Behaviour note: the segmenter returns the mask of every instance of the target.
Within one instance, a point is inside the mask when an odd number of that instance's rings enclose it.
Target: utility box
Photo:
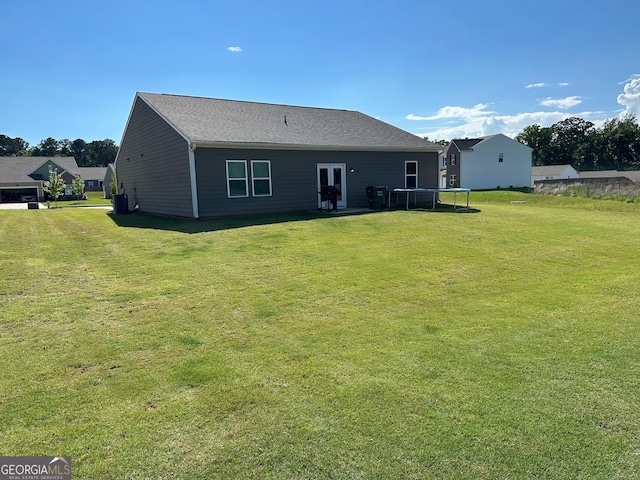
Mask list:
[[[368,202],[369,209],[382,209],[384,206],[384,199],[385,195],[386,187],[382,186],[367,186],[366,191]]]
[[[128,196],[125,194],[116,194],[112,196],[114,212],[116,214],[128,214]]]

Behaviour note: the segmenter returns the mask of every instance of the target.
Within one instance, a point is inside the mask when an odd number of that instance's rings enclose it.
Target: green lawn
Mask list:
[[[52,208],[56,207],[78,207],[87,206],[108,205],[112,205],[111,199],[105,199],[103,192],[99,191],[90,191],[85,193],[86,199],[82,200],[66,200],[50,201],[50,205]]]
[[[640,478],[640,204],[504,192],[471,194],[472,213],[386,211],[354,216],[288,216],[238,220],[184,221],[136,215],[114,217],[103,210],[72,208],[0,212],[0,455],[71,455],[75,479],[255,478],[276,479]]]

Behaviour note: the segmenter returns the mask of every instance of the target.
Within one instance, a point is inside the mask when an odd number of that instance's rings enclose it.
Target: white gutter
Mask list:
[[[190,143],[188,148],[189,164],[191,190],[192,206],[193,216],[195,219],[199,218],[198,196],[197,189],[196,179],[195,160],[195,151],[198,146],[194,143]]]

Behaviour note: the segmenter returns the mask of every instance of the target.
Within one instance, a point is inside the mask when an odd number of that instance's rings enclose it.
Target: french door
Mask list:
[[[318,164],[317,167],[318,192],[322,191],[322,187],[335,186],[338,192],[337,200],[337,208],[346,208],[347,203],[346,196],[346,164]],[[318,208],[322,208],[322,202],[321,195],[318,193]]]

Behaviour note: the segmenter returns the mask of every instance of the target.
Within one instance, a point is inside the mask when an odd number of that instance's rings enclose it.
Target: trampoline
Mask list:
[[[414,207],[417,203],[417,199],[418,193],[430,193],[432,196],[431,211],[435,210],[437,202],[436,195],[441,192],[449,192],[454,194],[454,209],[469,209],[469,200],[470,188],[388,188],[389,196],[389,206],[391,203],[391,193],[396,192],[396,205],[398,202],[398,193],[406,193],[406,208],[408,211],[410,201],[411,193],[413,193],[413,201]],[[466,194],[466,206],[462,207],[457,205],[457,194],[462,193]]]

